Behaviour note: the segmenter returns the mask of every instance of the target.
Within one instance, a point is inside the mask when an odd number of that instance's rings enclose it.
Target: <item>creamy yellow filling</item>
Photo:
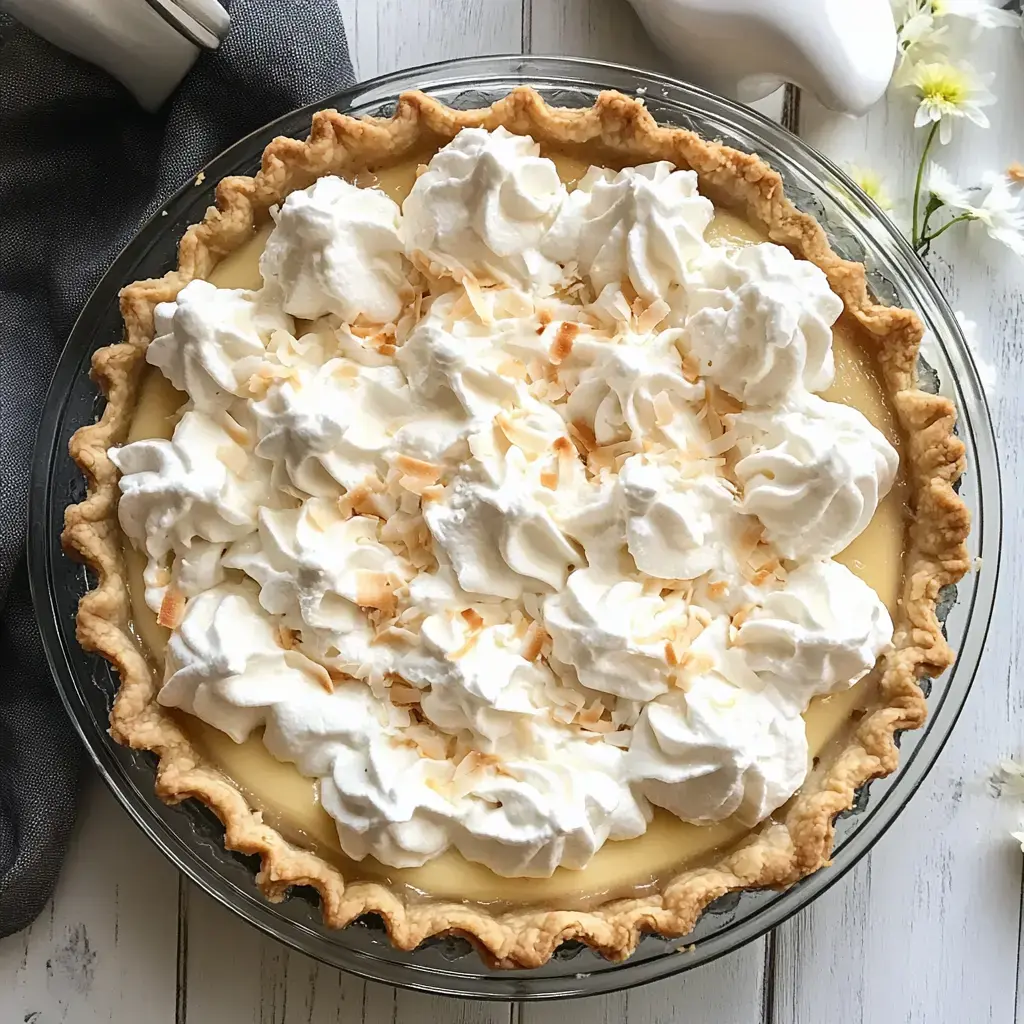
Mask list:
[[[311,847],[340,866],[350,878],[376,878],[432,897],[518,903],[557,900],[565,906],[636,893],[668,872],[696,863],[750,831],[732,820],[709,826],[695,826],[658,810],[645,835],[626,842],[608,842],[583,871],[559,869],[548,879],[501,878],[451,851],[416,869],[393,869],[368,859],[354,864],[341,852],[333,821],[319,803],[316,782],[300,775],[294,767],[274,760],[257,736],[240,744],[189,715],[177,716],[204,757],[221,768],[273,825],[295,842]],[[837,558],[875,590],[895,617],[897,611],[907,515],[905,482],[901,478],[881,503],[867,529]],[[834,327],[835,382],[821,397],[857,408],[899,449],[902,445],[893,415],[875,375],[870,356],[858,342],[854,326],[842,320]],[[873,674],[845,692],[814,700],[804,716],[811,755],[818,758],[850,728],[852,713],[871,704],[874,685]],[[170,436],[184,398],[155,370],[145,375],[128,440]],[[145,604],[142,577],[145,560],[127,544],[125,552],[135,631],[156,662],[161,663],[169,634]],[[271,227],[269,223],[216,267],[209,279],[218,286],[256,289],[262,285],[258,261]],[[711,244],[751,244],[767,239],[739,217],[719,210],[706,235]],[[358,184],[375,184],[401,203],[415,179],[415,162],[358,178]],[[574,158],[552,154],[562,178],[569,184],[585,173],[586,164]]]

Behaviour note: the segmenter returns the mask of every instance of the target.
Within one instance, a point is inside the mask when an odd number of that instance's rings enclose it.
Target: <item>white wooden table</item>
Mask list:
[[[900,1022],[1024,1024],[1024,976],[1021,972],[1022,856],[1006,833],[1024,819],[1024,804],[999,798],[990,778],[999,756],[1024,754],[1024,696],[1018,674],[1024,653],[1023,590],[1024,424],[1024,267],[1008,253],[994,252],[979,234],[950,232],[942,237],[930,266],[955,307],[978,322],[980,355],[994,367],[992,399],[1007,499],[1000,605],[977,684],[953,736],[919,794],[866,860],[812,906],[761,941],[679,979],[575,1004],[507,1006],[428,997],[360,981],[290,951],[235,918],[184,880],[146,840],[95,777],[86,785],[76,834],[54,899],[31,929],[0,942],[0,1024],[89,1024],[106,1021],[122,1024],[320,1024],[556,1022],[569,1013],[578,1020],[707,1024]],[[578,54],[665,70],[624,0],[342,0],[359,78],[442,58],[511,51]],[[799,125],[802,136],[834,158],[882,170],[894,195],[908,196],[920,137],[911,133],[907,113],[885,103],[859,122],[831,115],[804,96]],[[986,39],[980,66],[999,68],[992,130],[961,132],[942,158],[968,175],[1024,158],[1024,48],[1017,33],[1003,32]]]

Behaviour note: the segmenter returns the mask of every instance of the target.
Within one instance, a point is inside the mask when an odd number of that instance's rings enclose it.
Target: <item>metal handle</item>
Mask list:
[[[162,19],[199,48],[211,50],[217,49],[227,33],[230,23],[229,14],[214,0],[146,0],[150,7],[159,14]]]

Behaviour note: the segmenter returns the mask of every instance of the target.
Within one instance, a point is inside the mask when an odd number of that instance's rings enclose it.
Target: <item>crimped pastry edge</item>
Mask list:
[[[91,373],[108,400],[100,420],[77,431],[68,448],[89,484],[86,500],[66,508],[62,545],[96,572],[97,586],[81,598],[77,621],[78,642],[115,665],[122,681],[111,712],[111,734],[119,743],[157,753],[156,791],[167,802],[199,798],[224,822],[226,847],[262,858],[256,882],[268,900],[280,901],[294,884],[317,889],[326,925],[341,928],[366,912],[381,915],[394,946],[409,951],[432,935],[466,935],[492,967],[538,967],[566,940],[580,940],[614,961],[627,958],[647,930],[673,938],[688,934],[707,904],[730,890],[788,886],[830,862],[836,814],[851,807],[858,787],[897,768],[896,731],[921,726],[927,710],[919,679],[939,674],[955,660],[935,614],[940,590],[968,571],[969,512],[952,488],[964,469],[964,446],[954,435],[955,409],[948,399],[917,390],[915,369],[923,327],[914,312],[876,304],[867,293],[864,266],[837,257],[818,223],[784,198],[781,178],[762,159],[702,138],[689,130],[658,126],[639,100],[604,91],[589,110],[550,108],[533,89],[521,86],[486,110],[456,111],[419,92],[404,93],[392,119],[354,118],[329,109],[315,113],[307,141],[279,137],[266,146],[257,175],[223,178],[202,222],[187,229],[178,247],[178,268],[161,278],[133,282],[119,293],[126,340],[95,352]],[[879,684],[880,706],[867,713],[831,766],[789,804],[782,822],[770,821],[713,865],[682,871],[651,895],[615,900],[586,911],[525,908],[496,913],[475,904],[425,900],[412,903],[377,881],[346,882],[341,872],[313,852],[296,847],[263,821],[225,774],[206,764],[170,714],[156,702],[158,686],[152,666],[131,631],[130,606],[117,517],[118,475],[106,451],[124,440],[135,408],[157,302],[172,300],[190,279],[207,277],[221,259],[249,239],[274,204],[323,175],[386,166],[444,144],[465,126],[501,126],[549,146],[600,145],[625,164],[664,159],[697,172],[702,190],[764,227],[771,239],[821,267],[874,352],[879,374],[906,440],[902,455],[913,507],[893,652],[884,658]]]

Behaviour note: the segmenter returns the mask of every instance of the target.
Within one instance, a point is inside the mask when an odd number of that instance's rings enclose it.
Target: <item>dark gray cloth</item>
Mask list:
[[[274,118],[354,82],[337,0],[235,0],[226,4],[233,18],[230,33],[218,51],[204,54],[169,101],[153,115],[142,111],[123,86],[100,70],[57,49],[0,13],[0,546],[0,936],[20,929],[32,920],[51,893],[74,818],[76,791],[83,759],[46,667],[29,599],[24,554],[28,473],[41,404],[57,357],[80,308],[106,268],[142,222],[171,193],[222,149]]]

